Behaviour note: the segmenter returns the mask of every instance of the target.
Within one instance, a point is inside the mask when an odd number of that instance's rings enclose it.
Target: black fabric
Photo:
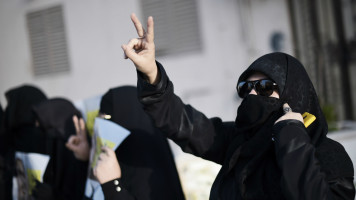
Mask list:
[[[2,107],[0,103],[0,135],[2,135],[3,131],[3,120],[4,112]]]
[[[6,200],[5,191],[6,186],[5,177],[7,175],[3,174],[5,173],[5,165],[6,167],[5,158],[5,140],[3,132],[3,110],[1,104],[0,105],[0,199],[2,199]]]
[[[286,53],[275,53],[267,54],[259,58],[250,65],[248,69],[243,72],[238,81],[239,82],[247,79],[249,75],[256,71],[261,72],[269,77],[276,82],[279,87],[280,100],[284,103],[287,102],[293,110],[295,112],[301,113],[308,112],[316,116],[316,120],[309,126],[307,130],[311,138],[314,145],[316,145],[324,139],[328,131],[328,129],[326,121],[319,104],[318,98],[313,85],[303,65],[295,58],[287,54]]]
[[[46,95],[39,89],[37,87],[29,85],[24,85],[10,90],[5,93],[6,98],[8,103],[6,110],[6,128],[11,130],[16,129],[19,127],[26,126],[26,125],[33,126],[35,123],[35,117],[32,112],[32,106],[38,103],[47,99]]]
[[[276,104],[274,117],[268,119],[260,115],[265,112],[258,111],[254,112],[255,109],[262,106],[265,110],[268,108],[267,104],[271,101],[277,101],[271,97],[263,98],[261,96],[249,95],[255,98],[261,98],[260,102],[253,101],[253,98],[246,97],[240,105],[239,110],[245,107],[247,101],[252,105],[242,111],[244,112],[238,112],[237,119],[242,118],[238,115],[247,115],[255,116],[266,124],[262,126],[257,123],[252,123],[259,129],[242,130],[240,126],[246,126],[246,121],[236,120],[238,131],[245,135],[256,134],[249,140],[236,142],[241,144],[240,150],[233,154],[237,164],[235,175],[239,181],[240,189],[242,196],[251,199],[261,199],[267,196],[273,197],[273,199],[281,199],[283,196],[270,196],[274,194],[267,194],[270,190],[262,191],[263,185],[277,187],[279,186],[279,180],[274,178],[274,174],[279,174],[276,170],[270,172],[266,175],[265,169],[272,169],[274,154],[271,138],[273,124],[283,113],[277,109],[281,108],[283,103],[288,103],[295,112],[303,113],[308,112],[314,114],[317,119],[308,129],[314,145],[326,137],[327,129],[326,122],[320,108],[317,95],[305,69],[295,58],[283,53],[270,53],[259,58],[255,61],[243,72],[238,81],[244,81],[255,72],[261,72],[276,82],[279,87],[280,98]],[[261,183],[260,180],[265,180],[265,183]],[[254,186],[249,188],[249,183]]]
[[[242,102],[238,109],[237,116],[235,122],[237,130],[235,135],[240,135],[240,137],[236,137],[229,145],[228,156],[232,158],[228,164],[229,167],[224,176],[229,178],[234,177],[236,187],[240,189],[238,193],[245,199],[282,199],[281,193],[271,193],[279,188],[279,173],[275,163],[272,139],[272,128],[275,122],[282,114],[281,110],[282,104],[279,99],[272,97],[267,97],[256,95],[248,95]],[[224,184],[224,179],[222,179],[218,189],[222,193],[226,193],[226,190],[232,190],[232,188]]]
[[[8,149],[14,148],[15,151],[31,152],[40,153],[44,153],[45,149],[43,149],[44,145],[38,145],[38,143],[43,144],[45,135],[37,128],[35,124],[36,118],[33,112],[32,113],[32,108],[34,105],[46,100],[47,98],[45,94],[41,90],[34,86],[28,85],[24,85],[10,90],[5,93],[8,104],[5,111],[5,138],[7,141]]]
[[[44,174],[43,183],[37,183],[34,196],[40,199],[82,199],[84,195],[85,184],[87,173],[88,162],[83,162],[76,159],[72,151],[68,150],[65,146],[65,144],[71,135],[75,135],[76,133],[72,118],[74,115],[81,117],[80,113],[69,100],[61,98],[53,98],[55,99],[50,99],[34,106],[33,110],[41,128],[46,135],[46,154],[50,155],[50,160]]]
[[[120,181],[127,197],[125,198],[144,199],[184,199],[184,197],[172,153],[167,140],[154,126],[150,118],[144,112],[140,104],[137,99],[137,92],[135,87],[131,86],[124,86],[111,89],[102,97],[100,108],[100,113],[111,114],[111,121],[115,122],[131,131],[131,133],[115,151],[122,171],[122,176]],[[107,191],[113,191],[113,193],[105,194],[106,199],[117,199],[122,198],[123,193],[119,193],[114,190],[104,190]]]
[[[240,107],[237,118],[234,126],[229,122],[223,122],[218,118],[209,119],[203,114],[192,107],[183,103],[174,93],[173,85],[166,74],[162,65],[156,62],[161,75],[161,81],[156,85],[150,85],[139,72],[138,75],[138,84],[139,98],[146,112],[154,119],[155,125],[161,129],[166,135],[177,143],[184,151],[223,165],[211,189],[210,199],[354,199],[355,191],[353,184],[353,166],[350,158],[340,144],[327,138],[327,125],[321,112],[314,89],[302,65],[291,56],[281,53],[273,53],[261,57],[248,68],[240,77],[239,81],[247,79],[253,72],[263,72],[281,86],[279,91],[280,99],[270,98],[260,105],[256,105],[255,111],[251,110],[251,114],[270,109],[262,123],[258,123],[255,127],[238,123],[259,120],[248,114],[248,108],[264,98],[260,97],[252,98],[246,97]],[[315,115],[317,120],[306,129],[301,122],[295,123],[277,123],[277,132],[273,131],[275,127],[274,123],[282,114],[282,105],[287,101],[294,111],[302,113],[306,111]],[[331,155],[331,151],[337,151]]]
[[[114,199],[113,197],[118,200],[119,199],[131,200],[135,200],[135,199],[126,188],[123,188],[121,183],[122,181],[122,179],[116,179],[109,181],[101,185],[103,192],[105,195],[105,199]],[[119,183],[117,186],[114,181],[118,181]],[[119,186],[120,190],[118,193],[117,189]]]
[[[7,100],[7,104],[4,115],[2,140],[4,144],[2,148],[2,153],[4,157],[5,166],[4,167],[4,178],[3,180],[5,189],[4,199],[12,199],[12,178],[15,174],[15,151],[43,153],[45,151],[44,146],[45,139],[44,138],[44,133],[37,129],[35,125],[35,117],[32,111],[32,106],[47,99],[46,95],[41,90],[35,86],[29,85],[23,85],[13,88],[4,93]]]
[[[311,143],[311,139],[305,129],[304,124],[296,120],[286,120],[277,123],[273,128],[273,132],[275,132],[275,149],[278,166],[281,170],[282,174],[281,179],[281,188],[286,199],[354,199],[355,195],[355,189],[353,181],[353,165],[344,148],[338,143],[328,138],[324,139],[317,148]],[[338,165],[333,164],[338,162]]]

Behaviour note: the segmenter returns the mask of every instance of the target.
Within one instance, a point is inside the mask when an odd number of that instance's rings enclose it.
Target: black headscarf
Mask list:
[[[166,138],[156,129],[148,116],[143,109],[137,98],[137,91],[136,87],[130,86],[124,86],[111,89],[102,97],[100,108],[100,112],[111,115],[111,120],[132,132],[116,150],[116,154],[122,171],[122,184],[130,193],[138,199],[184,199],[184,197],[172,154]]]
[[[24,85],[19,87],[11,89],[5,93],[6,98],[8,103],[6,110],[6,123],[7,129],[12,130],[28,125],[33,126],[35,123],[35,118],[32,112],[32,106],[38,103],[47,99],[46,95],[39,89],[37,87],[29,85]]]
[[[328,131],[327,123],[321,109],[318,98],[313,85],[303,65],[295,58],[285,53],[271,53],[261,57],[251,64],[249,68],[239,77],[239,82],[245,80],[254,72],[261,72],[276,82],[279,88],[279,95],[282,103],[288,103],[295,113],[296,112],[301,113],[308,112],[316,116],[316,120],[307,128],[308,132],[313,144],[316,145],[325,138]]]
[[[34,106],[33,110],[41,128],[46,135],[46,154],[50,155],[50,160],[43,178],[44,183],[53,188],[48,197],[44,197],[42,198],[61,199],[82,199],[84,194],[85,182],[87,174],[87,167],[88,163],[77,160],[72,152],[65,147],[65,144],[70,136],[71,135],[76,134],[74,124],[71,118],[75,115],[79,117],[81,116],[79,112],[70,101],[62,98],[53,98],[55,99],[50,99]],[[44,186],[40,186],[39,191],[35,191],[35,195],[44,195],[41,193],[48,191],[43,191]]]
[[[306,71],[301,63],[291,56],[284,53],[272,53],[263,56],[254,61],[241,75],[238,82],[246,80],[251,75],[256,72],[260,72],[276,82],[279,88],[279,99],[271,97],[266,97],[258,95],[249,95],[244,98],[237,111],[236,123],[238,135],[229,147],[229,154],[231,157],[226,174],[230,174],[224,179],[233,179],[238,181],[222,181],[222,192],[236,191],[244,199],[284,199],[281,193],[281,188],[280,183],[281,173],[277,165],[272,137],[272,128],[276,120],[283,115],[282,106],[284,103],[288,103],[294,112],[302,113],[308,112],[316,116],[316,121],[306,129],[312,142],[316,146],[326,138],[327,126],[325,119],[321,111],[316,93]],[[224,182],[234,184],[224,185]]]
[[[3,123],[4,126],[2,138],[4,146],[2,148],[5,162],[4,173],[5,199],[12,199],[12,178],[15,174],[15,165],[14,160],[16,151],[43,153],[45,152],[45,142],[44,133],[35,126],[35,117],[32,111],[32,106],[47,99],[46,95],[41,90],[35,86],[29,85],[22,85],[17,87],[12,88],[5,93],[5,96],[7,100],[7,104],[4,115]]]
[[[38,145],[38,143],[44,142],[44,134],[36,127],[35,123],[36,119],[34,114],[32,111],[32,107],[36,104],[46,100],[47,98],[45,94],[41,90],[34,86],[28,85],[24,85],[19,87],[9,90],[5,95],[8,102],[5,112],[5,130],[6,138],[8,138],[10,147],[8,148],[13,148],[17,151],[30,152],[40,153],[44,153],[43,145]]]

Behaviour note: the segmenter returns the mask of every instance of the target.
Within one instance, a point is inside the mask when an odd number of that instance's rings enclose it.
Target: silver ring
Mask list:
[[[283,109],[284,113],[291,112],[292,112],[292,109],[290,107],[286,107],[284,108]]]

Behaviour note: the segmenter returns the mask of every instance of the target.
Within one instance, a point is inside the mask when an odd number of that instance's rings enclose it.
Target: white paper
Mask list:
[[[36,180],[40,182],[43,182],[43,176],[49,161],[50,157],[49,155],[45,155],[36,153],[34,153],[16,152],[15,157],[15,158],[20,160],[21,161],[24,168],[24,172],[27,180],[26,179],[28,187],[30,195],[36,184]]]

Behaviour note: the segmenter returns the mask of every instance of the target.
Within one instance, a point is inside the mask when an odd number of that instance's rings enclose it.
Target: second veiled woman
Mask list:
[[[121,168],[121,178],[104,183],[102,186],[104,193],[106,199],[140,199],[138,200],[150,199],[154,200],[161,199],[184,199],[183,193],[172,153],[170,147],[166,138],[154,127],[152,122],[143,110],[137,99],[137,92],[135,87],[129,86],[125,86],[111,89],[103,96],[100,107],[100,113],[112,116],[110,120],[118,124],[132,132],[116,150],[115,153]],[[120,184],[121,190],[117,192],[115,182]]]

